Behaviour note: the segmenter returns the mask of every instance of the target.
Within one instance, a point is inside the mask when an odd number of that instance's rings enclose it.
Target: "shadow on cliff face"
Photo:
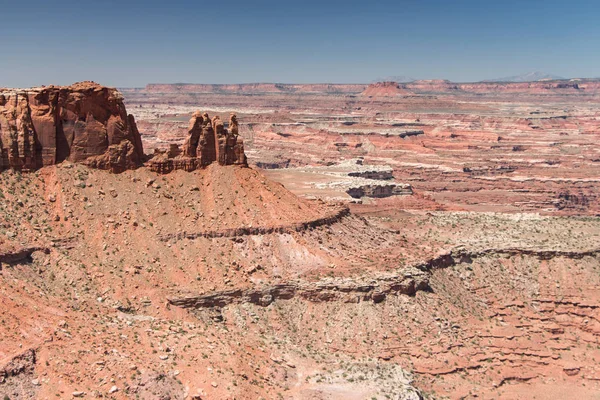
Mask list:
[[[93,82],[81,82],[70,86],[62,87],[51,86],[38,88],[7,90],[0,92],[2,99],[0,103],[0,169],[11,168],[17,170],[29,171],[66,161],[79,162],[97,168],[118,172],[139,167],[145,159],[140,135],[132,115],[127,115],[122,96],[116,89],[104,87]]]

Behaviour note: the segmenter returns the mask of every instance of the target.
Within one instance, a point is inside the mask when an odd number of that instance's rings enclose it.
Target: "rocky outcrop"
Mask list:
[[[227,134],[225,131],[224,125],[219,116],[218,115],[212,118],[212,125],[215,136],[216,142],[217,156],[217,160],[220,165],[227,165],[227,150],[226,148]]]
[[[225,229],[212,230],[196,232],[181,232],[174,234],[163,234],[158,237],[162,241],[179,240],[188,239],[230,237],[235,237],[255,235],[264,235],[278,233],[286,233],[299,232],[318,227],[331,225],[340,221],[344,218],[350,215],[350,211],[348,207],[344,206],[339,208],[336,212],[328,216],[305,222],[300,222],[289,225],[257,227],[245,227]]]
[[[32,373],[34,370],[36,362],[36,352],[33,348],[26,351],[10,360],[7,364],[0,367],[0,383],[4,383],[4,380],[10,377],[13,377],[25,373]]]
[[[174,296],[167,299],[170,304],[184,308],[219,308],[232,304],[250,303],[265,307],[276,301],[297,298],[313,302],[325,302],[334,301],[350,303],[358,303],[363,301],[382,302],[389,295],[414,295],[419,291],[431,291],[429,279],[433,270],[451,267],[463,263],[471,264],[474,259],[487,256],[530,256],[545,260],[561,257],[569,259],[581,259],[585,257],[596,257],[600,255],[600,249],[578,251],[519,248],[492,248],[476,250],[457,248],[411,266],[396,273],[381,274],[367,280],[347,278],[327,278],[316,282],[296,280],[257,288],[233,289],[198,295]]]
[[[360,178],[378,180],[393,180],[393,169],[389,169],[379,169],[369,170],[357,171],[348,173],[348,176],[352,177],[356,177]]]
[[[406,184],[397,184],[376,184],[372,185],[368,184],[349,188],[346,192],[353,198],[371,197],[372,198],[382,198],[401,195],[409,195],[413,194],[412,187]]]
[[[202,113],[198,111],[193,114],[189,124],[188,136],[181,151],[171,148],[168,153],[163,151],[157,151],[149,163],[150,169],[159,173],[167,173],[179,169],[190,171],[206,166],[216,161],[220,165],[234,165],[247,166],[247,160],[244,150],[243,140],[239,135],[239,128],[236,114],[231,114],[228,128],[227,130],[218,115],[211,119],[207,113]]]
[[[36,349],[29,349],[13,357],[6,363],[0,366],[0,393],[4,399],[30,399],[37,398],[37,394],[40,384],[39,379],[35,379],[35,371],[37,360]]]
[[[518,166],[508,165],[501,165],[499,166],[493,166],[471,167],[463,167],[463,172],[469,173],[472,176],[493,176],[507,174],[512,173],[518,169]]]
[[[278,160],[274,158],[271,160],[263,161],[265,160],[257,161],[255,163],[256,167],[263,169],[277,169],[286,168],[290,167],[291,160],[290,158]]]
[[[201,308],[222,307],[235,303],[249,303],[266,306],[277,300],[288,300],[296,297],[313,302],[322,302],[337,301],[351,303],[358,303],[362,301],[371,301],[378,303],[384,300],[387,294],[398,294],[413,295],[419,290],[427,290],[428,285],[426,274],[418,270],[414,270],[409,273],[403,270],[403,274],[382,276],[375,279],[362,281],[346,278],[333,278],[315,282],[304,282],[300,281],[273,285],[261,288],[235,289],[197,296],[192,295],[183,297],[176,297],[168,299],[170,304],[185,308]]]
[[[118,172],[139,167],[144,159],[141,138],[132,115],[127,115],[121,94],[115,89],[102,86],[93,82],[83,82],[65,87],[52,86],[27,89],[8,89],[0,91],[0,169],[12,168],[17,170],[30,171],[67,160],[86,164],[92,167]]]
[[[243,140],[239,136],[239,126],[236,114],[231,113],[229,123],[229,132],[226,143],[227,160],[235,165],[247,165],[247,159],[244,151]]]
[[[50,251],[47,247],[39,247],[35,246],[33,247],[26,247],[18,249],[10,250],[0,250],[0,270],[2,263],[16,263],[27,259],[31,257],[34,252],[40,251],[48,255]]]
[[[217,157],[216,154],[215,137],[212,123],[207,113],[202,114],[199,112],[195,112],[190,121],[189,132],[188,130],[189,136],[184,145],[183,150],[183,155],[192,158],[196,158],[199,165],[205,166],[215,161]]]

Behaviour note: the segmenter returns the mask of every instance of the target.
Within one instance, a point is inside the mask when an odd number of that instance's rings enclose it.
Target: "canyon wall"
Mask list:
[[[388,96],[413,94],[457,93],[462,92],[484,94],[518,93],[535,94],[550,94],[554,93],[567,94],[581,94],[585,93],[596,94],[600,89],[600,80],[593,79],[575,80],[566,80],[523,82],[487,82],[457,83],[446,80],[437,80],[419,80],[408,83],[382,82],[373,83],[366,88],[361,94],[365,96]]]
[[[0,89],[0,170],[10,168],[17,170],[30,171],[67,160],[114,172],[120,172],[140,166],[144,159],[141,139],[133,116],[127,114],[121,94],[115,89],[104,87],[93,82],[81,82],[70,86],[61,87],[53,86],[25,89]]]

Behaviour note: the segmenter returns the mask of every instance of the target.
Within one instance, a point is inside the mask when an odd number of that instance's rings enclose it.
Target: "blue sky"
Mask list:
[[[511,0],[495,1],[478,0],[312,1],[144,1],[30,0],[26,2],[0,0],[0,87],[20,87],[44,84],[67,84],[81,80],[93,80],[110,86],[139,87],[151,82],[239,83],[244,82],[327,82],[339,83],[368,82],[388,76],[405,75],[420,79],[443,78],[458,81],[472,81],[513,75],[538,70],[566,77],[600,77],[600,1]]]

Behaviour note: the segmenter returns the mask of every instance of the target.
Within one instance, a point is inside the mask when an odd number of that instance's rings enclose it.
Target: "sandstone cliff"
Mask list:
[[[127,115],[121,94],[116,89],[104,87],[93,82],[81,82],[70,86],[63,87],[53,86],[25,89],[8,89],[0,90],[0,170],[8,168],[27,171],[59,163],[65,160],[83,163],[92,167],[118,172],[137,167],[143,162],[144,156],[140,135],[132,115]]]
[[[215,116],[211,120],[208,114],[197,111],[193,114],[189,124],[188,136],[181,151],[176,144],[167,152],[157,151],[149,163],[150,169],[160,173],[167,173],[179,169],[190,171],[206,166],[217,161],[219,165],[236,165],[247,166],[247,160],[244,150],[243,140],[239,135],[239,129],[236,114],[231,114],[227,130],[219,116]]]

